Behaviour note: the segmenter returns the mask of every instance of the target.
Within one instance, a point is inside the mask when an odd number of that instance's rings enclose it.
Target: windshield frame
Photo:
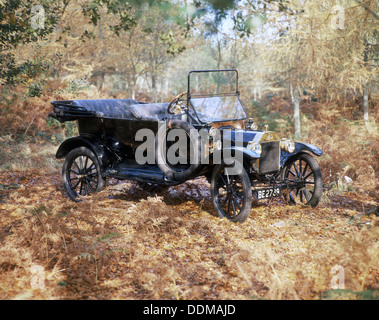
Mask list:
[[[235,96],[240,104],[246,116],[242,118],[230,119],[215,120],[210,122],[237,121],[247,119],[248,117],[246,110],[243,105],[240,99],[240,93],[238,90],[238,71],[235,69],[217,69],[215,70],[191,70],[188,74],[187,100],[187,107],[188,111],[191,108],[194,112],[198,121],[201,123],[208,123],[201,120],[197,113],[196,109],[191,102],[191,98],[199,98],[214,97]],[[191,94],[190,77],[192,73],[208,73],[211,72],[236,72],[236,91],[234,92],[227,93],[205,94]]]
[[[207,97],[216,96],[221,95],[219,96],[227,95],[231,95],[236,94],[234,95],[239,95],[238,86],[238,71],[235,69],[217,69],[213,70],[192,70],[188,72],[187,91],[187,96],[189,97],[193,96],[200,97]],[[235,72],[236,74],[236,91],[234,92],[222,93],[210,94],[212,93],[206,94],[191,94],[191,74],[196,73],[211,73],[214,72]]]

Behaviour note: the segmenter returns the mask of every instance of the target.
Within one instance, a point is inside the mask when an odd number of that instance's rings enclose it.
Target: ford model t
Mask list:
[[[236,70],[197,70],[189,72],[187,79],[187,91],[180,94],[168,103],[149,103],[139,102],[132,99],[116,99],[52,101],[54,112],[49,115],[61,122],[77,120],[80,136],[68,139],[61,144],[56,154],[56,158],[65,158],[62,173],[64,187],[70,199],[77,201],[104,188],[106,178],[134,180],[168,186],[177,185],[200,176],[204,176],[210,181],[212,201],[217,214],[234,222],[243,222],[250,213],[253,198],[259,200],[282,196],[291,204],[306,204],[315,207],[320,201],[322,190],[322,178],[320,168],[313,155],[319,156],[324,153],[313,145],[280,138],[277,133],[271,131],[265,126],[259,130],[255,122],[248,117],[240,99],[238,88],[238,74]]]

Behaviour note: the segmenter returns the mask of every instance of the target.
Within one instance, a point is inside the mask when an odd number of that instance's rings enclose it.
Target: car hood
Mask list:
[[[230,140],[234,142],[242,142],[244,147],[245,146],[246,146],[248,142],[253,141],[257,143],[264,142],[275,141],[280,140],[280,139],[277,133],[270,131],[247,130],[237,129],[223,129],[222,132],[224,141],[226,140]]]

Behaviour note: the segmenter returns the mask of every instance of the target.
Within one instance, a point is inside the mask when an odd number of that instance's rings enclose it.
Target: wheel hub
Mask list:
[[[294,181],[294,185],[299,189],[305,187],[305,180],[303,176],[304,175],[299,174],[295,179]]]
[[[234,193],[234,189],[233,186],[228,184],[227,186],[226,184],[226,190],[228,195],[230,195]]]
[[[78,176],[77,176],[80,182],[86,182],[88,179],[88,173],[81,171],[80,171]]]

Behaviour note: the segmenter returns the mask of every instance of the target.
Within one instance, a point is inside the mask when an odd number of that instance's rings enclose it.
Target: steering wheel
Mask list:
[[[170,109],[177,104],[180,100],[181,97],[187,94],[186,92],[183,92],[178,95],[168,104],[167,111],[170,114],[178,114]]]

